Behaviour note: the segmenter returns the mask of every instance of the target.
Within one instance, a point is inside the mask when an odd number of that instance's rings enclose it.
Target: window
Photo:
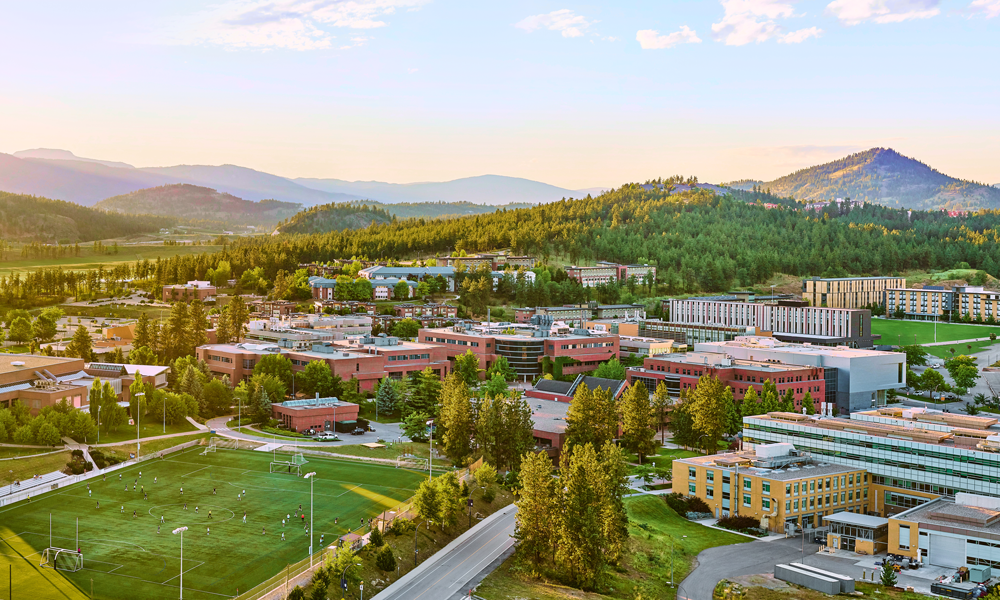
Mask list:
[[[713,499],[714,497],[714,491],[713,487],[709,486],[707,487],[706,488],[706,498],[709,499]]]
[[[743,486],[744,490],[751,490],[752,488],[752,480],[745,478],[743,481]]]
[[[714,471],[710,470],[706,470],[706,481],[709,482],[713,482],[714,480]]]
[[[810,509],[814,509],[815,507],[815,499],[814,497],[810,497],[809,500],[809,507]]]
[[[689,483],[689,492],[691,495],[695,495],[696,493],[696,488],[695,484],[691,483],[690,485]]]
[[[762,483],[762,493],[765,494],[769,495],[770,493],[770,482],[765,481],[763,482]]]
[[[799,483],[795,483],[794,486],[794,494],[797,495],[799,494]]]
[[[786,513],[791,511],[791,501],[786,500],[785,505],[785,511]]]
[[[763,499],[762,500],[762,508],[766,510],[770,510],[771,500],[766,498],[765,498]]]
[[[809,482],[810,484],[810,492],[815,492],[816,490],[816,484],[815,480]]]
[[[696,477],[696,469],[694,468],[689,468],[689,479],[695,479]]]
[[[793,511],[797,512],[799,509],[799,500],[795,499],[793,503]]]
[[[749,495],[744,495],[743,498],[743,504],[746,508],[751,506],[751,496]]]

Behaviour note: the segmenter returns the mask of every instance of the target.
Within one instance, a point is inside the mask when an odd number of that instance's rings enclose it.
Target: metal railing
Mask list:
[[[235,596],[233,600],[284,600],[293,588],[299,584],[299,580],[317,568],[324,566],[327,557],[335,555],[335,549],[325,548],[296,563],[288,565],[282,571],[247,591]]]

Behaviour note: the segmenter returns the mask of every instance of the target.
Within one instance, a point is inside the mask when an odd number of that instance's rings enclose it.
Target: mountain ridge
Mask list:
[[[250,201],[211,188],[189,184],[170,184],[163,186],[143,189],[104,199],[96,204],[93,208],[118,213],[156,215],[215,222],[228,225],[271,226],[292,216],[301,209],[301,205],[269,199],[257,201]]]

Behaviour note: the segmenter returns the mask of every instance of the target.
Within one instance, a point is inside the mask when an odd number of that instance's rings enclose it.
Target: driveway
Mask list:
[[[801,535],[797,537],[770,541],[756,541],[748,543],[715,547],[702,551],[697,558],[697,566],[678,587],[677,600],[712,600],[712,595],[715,585],[721,580],[738,576],[773,572],[773,565],[801,561],[803,556]],[[808,558],[818,552],[818,545],[811,543],[806,539],[804,545],[804,555]]]

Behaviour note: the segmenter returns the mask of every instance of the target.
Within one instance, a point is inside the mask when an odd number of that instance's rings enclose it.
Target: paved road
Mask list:
[[[514,537],[516,507],[512,505],[489,517],[473,529],[458,538],[398,581],[375,596],[373,600],[444,600],[467,591],[470,583],[485,570],[495,567],[496,559],[508,551],[515,543]]]
[[[372,422],[372,426],[377,432],[367,432],[361,435],[339,434],[343,441],[337,442],[314,442],[303,440],[299,441],[286,438],[274,438],[264,435],[251,433],[244,430],[230,429],[227,424],[231,416],[212,418],[206,422],[208,427],[222,437],[265,443],[279,442],[283,444],[303,446],[334,447],[344,445],[353,445],[372,442],[376,442],[380,438],[389,441],[398,439],[402,437],[405,442],[408,438],[403,437],[400,425],[395,423],[382,423]]]
[[[712,593],[715,586],[720,580],[737,576],[773,572],[774,565],[800,561],[803,557],[801,537],[767,541],[755,541],[706,549],[697,556],[697,566],[679,586],[677,596],[678,600],[712,600]],[[819,545],[810,543],[807,538],[805,542],[805,554],[807,558],[816,554]]]

